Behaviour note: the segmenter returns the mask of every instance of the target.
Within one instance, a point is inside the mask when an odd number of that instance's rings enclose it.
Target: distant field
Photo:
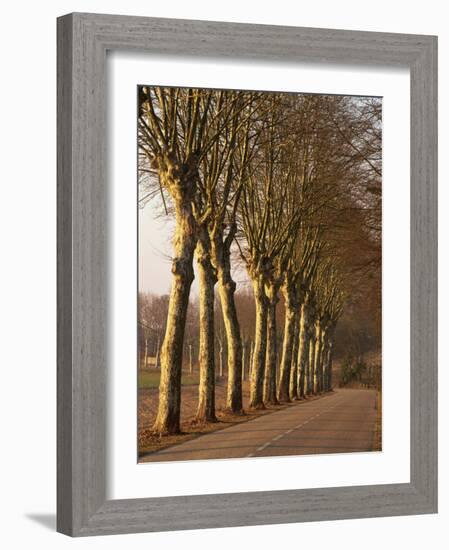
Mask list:
[[[155,389],[159,387],[160,374],[160,370],[152,369],[140,369],[138,375],[138,385],[139,389]],[[190,374],[186,372],[183,372],[182,377],[182,385],[186,386],[193,385],[197,385],[199,382],[199,376],[198,372]]]

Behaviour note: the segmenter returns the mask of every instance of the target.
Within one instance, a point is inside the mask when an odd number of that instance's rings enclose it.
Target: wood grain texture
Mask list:
[[[71,14],[58,19],[58,511],[58,531],[74,536],[266,524],[394,515],[431,513],[437,510],[437,297],[437,38],[428,36],[239,24],[86,14]],[[174,55],[216,58],[249,58],[256,62],[275,60],[280,63],[307,61],[343,64],[406,66],[411,70],[411,482],[406,484],[174,497],[106,501],[106,417],[107,349],[108,193],[106,167],[106,52],[111,49]]]
[[[58,152],[57,159],[57,249],[58,253],[57,272],[57,314],[58,320],[57,343],[57,460],[57,499],[58,503],[57,528],[63,532],[71,532],[73,494],[72,489],[72,385],[71,381],[72,365],[71,327],[72,304],[71,281],[72,263],[71,252],[72,244],[71,221],[72,217],[71,176],[72,156],[71,152],[72,102],[72,58],[71,54],[72,40],[72,30],[71,19],[69,17],[58,20],[57,67],[58,75],[57,90],[58,102],[57,125]],[[64,511],[60,512],[62,502]]]

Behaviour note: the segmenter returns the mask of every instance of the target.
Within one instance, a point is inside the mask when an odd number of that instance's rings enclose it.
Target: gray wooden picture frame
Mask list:
[[[429,36],[286,27],[75,13],[58,18],[58,417],[57,530],[75,536],[222,527],[430,513],[437,512],[437,37]],[[410,483],[363,486],[119,500],[106,500],[106,451],[107,311],[108,191],[106,173],[106,54],[107,50],[130,50],[150,53],[222,58],[384,65],[409,68],[411,76],[411,474]]]

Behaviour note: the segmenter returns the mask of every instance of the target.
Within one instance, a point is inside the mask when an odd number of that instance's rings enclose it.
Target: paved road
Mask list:
[[[143,461],[150,462],[201,459],[236,458],[250,457],[359,452],[372,450],[376,411],[375,407],[376,397],[376,390],[360,389],[339,389],[321,398],[305,402],[298,402],[286,408],[228,428],[203,435],[199,437],[143,457]]]

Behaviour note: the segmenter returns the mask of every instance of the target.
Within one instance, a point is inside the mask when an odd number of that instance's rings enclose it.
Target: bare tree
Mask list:
[[[239,210],[241,227],[244,243],[239,244],[240,253],[252,282],[256,307],[256,324],[255,328],[253,366],[250,384],[250,408],[264,408],[264,403],[276,403],[276,374],[277,352],[276,308],[279,298],[279,292],[288,258],[294,242],[293,236],[299,223],[299,212],[297,208],[296,163],[287,136],[287,129],[281,125],[286,116],[285,96],[267,95],[262,118],[258,120],[259,131],[256,152],[253,156],[243,188],[241,205]]]
[[[226,407],[231,413],[241,413],[243,408],[242,397],[242,344],[239,323],[234,298],[236,286],[231,273],[231,247],[236,231],[236,223],[235,216],[241,193],[248,157],[248,151],[254,106],[261,94],[246,92],[230,92],[219,92],[217,101],[222,113],[216,124],[223,127],[220,140],[216,141],[214,145],[205,156],[201,165],[202,182],[200,186],[198,196],[201,209],[205,212],[204,223],[207,234],[208,252],[210,256],[211,266],[215,271],[217,279],[227,343],[228,379]],[[225,124],[221,119],[225,117]]]
[[[226,408],[234,413],[242,413],[243,354],[250,364],[250,408],[259,408],[331,389],[337,322],[342,316],[344,295],[346,311],[363,309],[363,291],[370,297],[366,318],[380,300],[381,162],[381,102],[366,98],[150,87],[139,87],[139,177],[144,184],[143,202],[159,198],[161,206],[174,220],[172,283],[166,318],[157,333],[143,326],[143,316],[139,314],[139,339],[146,348],[166,331],[161,350],[161,373],[158,411],[153,430],[162,435],[180,431],[181,380],[183,355],[197,347],[200,375],[197,421],[215,422],[215,357],[219,341],[220,376],[227,362],[227,389]],[[244,304],[244,293],[237,293],[232,271],[237,249],[253,288],[251,316],[239,309],[239,298]],[[194,329],[189,326],[189,299],[196,258],[199,280],[198,318]],[[216,333],[215,287],[217,283],[227,350],[224,354],[224,334]],[[251,345],[243,349],[242,334]],[[247,328],[254,321],[254,337]]]
[[[301,360],[304,361],[307,353],[305,336],[308,323],[308,303],[306,299],[306,291],[314,274],[319,257],[319,252],[321,248],[320,231],[307,226],[298,233],[299,240],[290,256],[284,279],[283,290],[286,307],[285,314],[285,325],[279,389],[279,400],[288,401],[301,397],[301,377],[304,372],[304,365],[301,365]]]
[[[174,210],[175,220],[175,234],[173,244],[174,257],[172,263],[172,283],[166,331],[161,354],[161,375],[158,412],[153,429],[159,433],[178,433],[180,428],[181,376],[183,342],[190,288],[194,277],[193,258],[198,238],[198,225],[205,220],[196,218],[195,205],[201,160],[221,137],[225,122],[218,128],[214,123],[219,116],[223,120],[216,92],[212,90],[148,87],[139,88],[139,150],[142,158],[141,170],[155,170],[158,178],[161,194],[168,193]]]

